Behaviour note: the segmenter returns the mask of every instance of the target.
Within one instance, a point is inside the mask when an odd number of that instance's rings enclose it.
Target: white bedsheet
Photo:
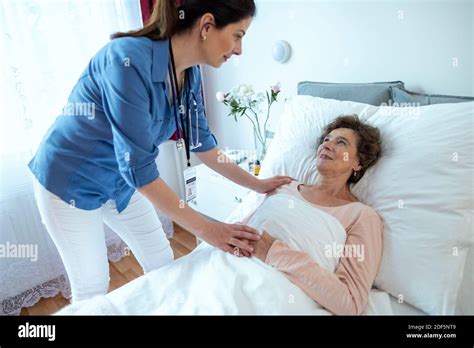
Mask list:
[[[180,315],[195,314],[209,315],[222,314],[248,314],[331,315],[280,272],[256,258],[239,258],[224,252],[206,243],[202,243],[193,252],[159,269],[149,273],[104,296],[98,296],[93,299],[74,303],[57,313],[61,315],[74,314],[176,314]],[[295,200],[293,206],[289,208],[287,195],[276,195],[265,199],[248,224],[260,230],[266,228],[276,237],[289,243],[293,248],[307,252],[323,267],[334,273],[339,259],[324,257],[324,246],[334,242],[343,243],[345,239],[345,231],[341,224],[332,216],[300,200]],[[369,303],[364,314],[392,314],[388,293],[373,290],[369,297]]]

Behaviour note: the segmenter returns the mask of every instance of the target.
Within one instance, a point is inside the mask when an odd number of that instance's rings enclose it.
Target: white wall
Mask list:
[[[215,95],[216,91],[228,91],[234,86],[241,83],[252,84],[257,91],[267,87],[277,81],[281,81],[283,89],[281,100],[296,93],[297,81],[306,80],[333,82],[366,82],[400,80],[404,81],[407,89],[419,92],[474,96],[473,69],[474,54],[473,41],[473,23],[474,13],[472,0],[412,1],[257,1],[257,16],[253,21],[243,41],[243,56],[233,58],[218,69],[206,66],[203,73],[208,117],[210,126],[216,136],[221,148],[253,148],[252,130],[248,121],[243,119],[236,124],[227,114],[227,108],[216,102]],[[288,41],[292,47],[292,56],[286,64],[275,63],[271,57],[272,43],[279,39]],[[273,110],[271,123],[275,124],[282,109],[282,102]]]

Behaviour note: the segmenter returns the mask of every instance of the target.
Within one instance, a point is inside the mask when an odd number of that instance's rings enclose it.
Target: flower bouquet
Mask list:
[[[229,93],[218,92],[216,95],[217,100],[223,103],[231,109],[228,116],[232,116],[236,122],[240,117],[246,117],[252,124],[257,147],[257,158],[260,162],[264,159],[267,149],[267,124],[270,114],[270,110],[273,103],[277,101],[278,95],[281,90],[280,84],[278,83],[263,93],[255,93],[251,85],[242,84],[234,88]]]

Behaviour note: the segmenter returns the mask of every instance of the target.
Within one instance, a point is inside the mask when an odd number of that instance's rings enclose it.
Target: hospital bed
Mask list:
[[[382,262],[363,315],[405,315],[474,314],[473,283],[473,241],[472,218],[473,212],[472,175],[474,168],[474,138],[472,126],[474,114],[474,101],[450,99],[439,104],[423,105],[406,102],[404,106],[388,105],[393,99],[395,88],[403,89],[403,82],[396,81],[369,85],[304,83],[299,84],[299,95],[287,101],[261,170],[261,178],[283,173],[308,184],[316,183],[317,177],[315,154],[318,136],[325,125],[340,114],[358,114],[361,119],[379,128],[383,139],[382,157],[352,189],[358,198],[375,209],[384,220],[384,246]],[[280,273],[257,259],[239,258],[225,253],[203,242],[190,254],[145,275],[106,295],[75,303],[59,311],[58,315],[81,314],[280,314],[331,315]],[[237,221],[261,204],[262,196],[251,192],[228,218],[228,222]]]

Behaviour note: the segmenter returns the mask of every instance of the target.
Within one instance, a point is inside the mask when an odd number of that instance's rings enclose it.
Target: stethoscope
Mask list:
[[[177,89],[177,81],[175,65],[171,44],[171,39],[169,40],[170,64],[168,66],[172,88],[172,95],[174,102],[174,112],[176,127],[178,134],[177,149],[180,150],[183,148],[183,142],[186,152],[187,166],[191,168],[190,159],[190,150],[201,147],[202,145],[199,141],[199,126],[198,122],[199,118],[198,109],[195,95],[190,86],[189,69],[185,69],[185,76],[183,85],[185,92],[182,96]],[[195,117],[196,142],[194,142],[191,126],[192,126],[191,119],[191,110],[189,107],[189,102],[191,98],[191,103],[194,109]],[[178,118],[181,124],[181,129],[183,133],[181,137]],[[182,103],[184,96],[185,106]],[[178,104],[178,99],[179,101],[179,107]]]

